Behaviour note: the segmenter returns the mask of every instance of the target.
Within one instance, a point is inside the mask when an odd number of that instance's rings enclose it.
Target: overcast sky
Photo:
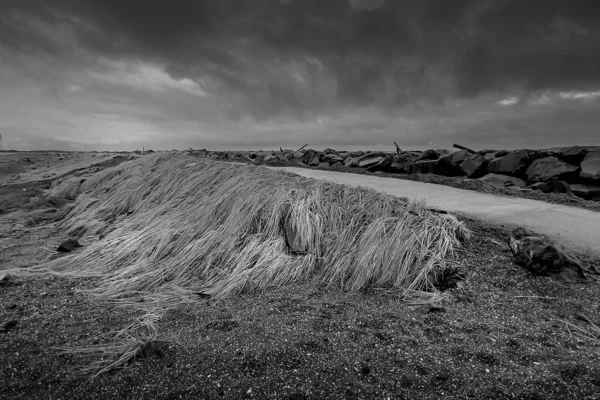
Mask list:
[[[178,148],[241,149],[300,147],[348,149],[392,149],[394,139],[403,149],[448,148],[455,142],[474,148],[537,148],[579,144],[600,145],[600,1],[504,0],[41,0],[0,0],[0,129],[5,148],[24,149],[166,149]]]

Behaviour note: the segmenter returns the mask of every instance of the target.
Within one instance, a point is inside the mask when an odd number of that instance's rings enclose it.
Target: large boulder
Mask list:
[[[526,186],[526,182],[519,178],[511,176],[499,174],[489,174],[477,179],[493,187],[501,189],[512,187],[522,188]]]
[[[575,166],[562,161],[555,157],[545,157],[533,161],[526,171],[526,177],[529,182],[544,182],[561,180],[570,181],[578,176],[579,168]]]
[[[269,161],[275,158],[276,158],[274,154],[270,152],[268,152],[264,157],[264,161]]]
[[[578,165],[582,162],[589,150],[585,147],[579,146],[574,146],[570,147],[564,148],[558,152],[557,156],[562,160],[570,164],[574,165]]]
[[[403,153],[399,155],[393,156],[392,162],[388,168],[388,172],[395,173],[404,173],[407,165],[414,161],[414,155],[407,153]]]
[[[250,158],[264,158],[268,155],[271,155],[271,153],[267,151],[264,151],[260,150],[262,151],[258,151],[251,153],[250,154]]]
[[[393,161],[393,156],[388,156],[384,158],[378,163],[370,166],[366,169],[372,172],[380,171],[381,172],[386,172],[392,163]]]
[[[378,156],[376,157],[369,157],[361,160],[359,164],[359,166],[363,168],[367,168],[377,164],[384,160],[384,157]]]
[[[596,150],[588,153],[585,157],[581,163],[581,168],[580,177],[583,179],[600,185],[600,150]]]
[[[340,156],[340,155],[332,153],[327,153],[321,157],[321,161],[324,162],[328,162],[331,164],[333,164],[337,162],[341,162],[343,161],[343,157]]]
[[[467,176],[475,179],[484,176],[487,172],[487,167],[488,161],[484,156],[477,154],[473,154],[466,158],[460,165],[460,167]]]
[[[498,157],[497,158],[496,153],[486,153],[484,156],[484,157],[488,162],[493,160],[500,157]]]
[[[456,152],[442,157],[438,160],[437,167],[438,173],[442,175],[449,176],[461,176],[466,174],[461,167],[462,162],[464,162],[472,153],[466,150],[461,150]]]
[[[372,158],[380,157],[384,158],[390,155],[389,153],[383,152],[368,152],[358,157],[361,161],[364,160]]]
[[[313,159],[315,155],[318,155],[318,152],[312,149],[307,149],[309,150],[304,151],[302,158],[303,163],[309,165],[310,163]]]
[[[578,197],[588,200],[596,201],[600,201],[600,187],[584,185],[580,184],[574,184],[576,185],[571,185],[571,189],[573,194]]]
[[[516,264],[521,266],[535,275],[550,276],[558,278],[566,282],[581,282],[587,280],[579,260],[575,257],[567,253],[558,246],[554,244],[547,238],[541,235],[536,235],[527,229],[521,228],[517,228],[512,233],[508,240],[509,246],[513,254],[514,258]]]
[[[344,161],[344,166],[347,167],[358,167],[360,163],[360,159],[349,156]]]
[[[435,150],[431,149],[429,149],[425,151],[414,160],[416,162],[424,160],[437,160],[440,158],[440,154]]]
[[[310,160],[307,165],[312,166],[318,166],[320,165],[320,161],[319,156],[315,154]]]
[[[437,160],[421,160],[406,165],[405,169],[408,174],[419,173],[436,173],[437,169]]]
[[[497,158],[489,162],[488,167],[488,172],[497,174],[501,174],[515,176],[523,176],[530,163],[530,158],[528,152],[524,150],[519,150],[498,158]]]

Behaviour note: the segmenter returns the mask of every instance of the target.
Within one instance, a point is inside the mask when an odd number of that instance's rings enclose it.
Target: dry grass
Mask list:
[[[157,314],[182,302],[195,301],[198,292],[217,300],[247,291],[311,280],[352,292],[370,287],[394,291],[403,299],[418,303],[440,299],[430,279],[443,268],[461,242],[471,234],[456,218],[431,212],[420,202],[411,202],[373,191],[317,181],[259,167],[204,161],[191,164],[189,157],[157,154],[104,170],[83,182],[79,179],[69,178],[56,183],[48,195],[61,197],[78,196],[65,210],[58,230],[82,237],[89,245],[69,255],[33,268],[18,270],[20,275],[45,273],[79,277],[100,277],[100,285],[91,293],[100,298],[136,307]],[[89,351],[117,353],[108,366],[113,367],[131,358],[139,340],[131,334],[125,342],[110,348],[94,348]],[[96,240],[98,234],[107,235],[100,240]]]
[[[429,212],[422,203],[406,201],[372,191],[316,181],[256,167],[204,162],[185,168],[188,158],[156,155],[101,172],[98,177],[77,185],[70,178],[53,187],[50,195],[63,196],[80,194],[77,201],[67,209],[60,229],[95,234],[110,232],[105,238],[68,257],[53,261],[42,268],[61,274],[103,277],[103,282],[95,293],[103,297],[116,299],[160,291],[166,285],[193,292],[202,291],[217,299],[254,288],[283,285],[312,278],[353,292],[370,286],[396,290],[406,299],[422,291],[435,292],[426,277],[429,273],[445,265],[445,261],[469,234],[465,227],[454,218]],[[302,250],[293,254],[286,243],[285,227],[294,231],[292,248]]]
[[[91,364],[83,368],[83,371],[92,373],[91,378],[92,379],[104,373],[120,367],[140,356],[146,344],[157,339],[158,328],[157,324],[161,317],[158,313],[149,312],[141,317],[137,318],[134,322],[122,329],[113,333],[113,337],[111,342],[107,344],[99,344],[81,347],[68,348],[55,348],[61,353],[66,354],[85,355],[94,357],[95,359]]]
[[[593,346],[596,346],[600,344],[600,327],[588,319],[586,326],[577,325],[564,320],[559,320],[565,324],[565,327],[569,335],[569,340],[574,338],[584,342],[588,343]]]

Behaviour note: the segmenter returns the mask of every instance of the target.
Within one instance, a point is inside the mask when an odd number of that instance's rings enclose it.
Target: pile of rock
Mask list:
[[[575,256],[570,254],[559,246],[555,244],[547,237],[543,235],[536,234],[525,228],[520,227],[514,230],[508,239],[508,243],[514,257],[516,263],[535,275],[555,277],[566,282],[587,282],[588,278],[585,274],[580,262]]]
[[[572,194],[588,200],[600,201],[600,148],[575,146],[552,151],[536,150],[499,151],[495,150],[472,151],[464,148],[458,151],[428,149],[424,151],[398,151],[397,153],[365,151],[337,151],[329,148],[322,151],[281,149],[276,151],[236,152],[213,152],[205,150],[192,151],[213,159],[250,162],[257,164],[285,165],[339,170],[361,168],[374,173],[393,173],[404,174],[427,173],[466,179],[478,179],[492,186],[517,190],[536,190]]]

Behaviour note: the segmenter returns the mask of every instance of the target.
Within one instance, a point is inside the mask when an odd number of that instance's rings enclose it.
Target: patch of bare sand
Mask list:
[[[0,185],[15,183],[26,183],[51,179],[68,173],[75,170],[87,168],[95,164],[103,162],[112,159],[117,153],[64,152],[36,152],[0,152]]]

